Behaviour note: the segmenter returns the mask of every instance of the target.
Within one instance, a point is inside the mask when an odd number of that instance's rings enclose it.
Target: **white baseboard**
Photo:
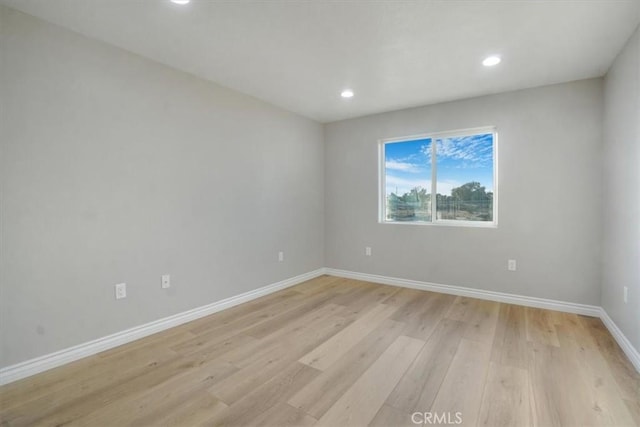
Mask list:
[[[601,308],[600,318],[611,334],[627,356],[637,371],[640,373],[640,354],[618,327],[603,308]]]
[[[200,318],[277,291],[284,289],[325,274],[325,268],[317,270],[297,276],[203,306],[161,319],[88,342],[46,355],[0,369],[0,385],[4,385],[74,361],[145,337]]]
[[[327,268],[325,274],[346,278],[366,281],[383,284],[437,292],[513,304],[585,315],[599,317],[601,312],[601,307],[526,296],[470,288],[458,286],[448,285],[405,279]]]
[[[584,315],[600,318],[629,359],[637,371],[640,372],[640,354],[608,315],[602,307],[560,301],[484,290],[405,279],[349,271],[330,268],[325,268],[325,274],[346,278],[403,287],[469,297],[526,306]]]

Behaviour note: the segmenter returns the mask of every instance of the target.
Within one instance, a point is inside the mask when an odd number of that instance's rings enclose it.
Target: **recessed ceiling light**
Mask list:
[[[170,0],[172,3],[180,5],[185,5],[189,3],[190,3],[191,0]]]
[[[487,67],[494,66],[500,63],[501,62],[501,58],[498,56],[489,56],[482,61],[482,64]]]
[[[354,92],[352,90],[348,89],[347,89],[343,91],[342,90],[341,96],[344,98],[350,98],[354,96]]]

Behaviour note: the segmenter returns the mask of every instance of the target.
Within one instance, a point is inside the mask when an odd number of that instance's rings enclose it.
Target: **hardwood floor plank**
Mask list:
[[[432,294],[421,307],[416,307],[416,311],[405,317],[404,321],[408,324],[405,330],[405,335],[424,340],[429,339],[439,322],[444,316],[455,299],[455,297],[447,294]]]
[[[558,347],[560,346],[553,322],[554,315],[549,310],[527,307],[525,310],[526,328],[527,340],[533,342],[540,344]]]
[[[521,306],[501,304],[492,352],[491,360],[500,364],[527,369],[528,362],[527,351],[525,308]]]
[[[494,362],[500,363],[502,358],[502,350],[507,327],[508,327],[508,320],[509,310],[512,305],[504,304],[500,304],[497,322],[495,331],[490,360]]]
[[[576,327],[580,327],[580,316],[576,314],[570,313],[565,313],[556,311],[546,310],[549,314],[554,325],[563,325],[572,328]]]
[[[99,387],[103,387],[115,382],[125,380],[132,375],[138,375],[140,370],[150,370],[163,363],[173,360],[177,357],[176,353],[169,349],[167,344],[154,335],[151,341],[141,340],[80,360],[69,365],[63,366],[0,388],[0,409],[8,409],[17,406],[25,407],[29,402],[33,402],[33,406],[42,408],[59,405],[74,398],[87,394]],[[190,332],[182,332],[178,334],[174,333],[161,334],[168,339],[186,339],[194,336]]]
[[[473,310],[475,305],[478,300],[471,298],[467,297],[457,296],[449,308],[447,312],[446,317],[454,320],[463,321],[467,321],[469,317],[468,311]]]
[[[590,335],[593,339],[600,353],[604,358],[615,379],[623,398],[627,400],[640,402],[640,374],[635,369],[620,347],[600,319],[586,316],[577,316],[582,326]]]
[[[466,324],[462,322],[449,319],[442,319],[438,324],[435,331],[386,401],[388,405],[402,411],[405,415],[409,415],[415,410],[424,412],[431,407],[451,363],[456,353],[464,332]]]
[[[336,294],[332,293],[317,293],[309,296],[302,302],[295,307],[245,330],[244,333],[258,339],[264,338],[278,331],[287,326],[293,321],[300,319],[305,315],[328,304],[335,304]],[[336,314],[341,315],[343,311],[337,310]]]
[[[199,334],[210,330],[212,324],[228,323],[250,314],[255,313],[273,306],[289,299],[299,300],[304,297],[301,293],[290,289],[285,290],[261,297],[255,300],[250,301],[193,321],[184,326],[196,334]]]
[[[189,330],[196,335],[196,339],[205,339],[209,340],[216,339],[220,341],[267,321],[289,310],[293,309],[306,302],[308,298],[305,294],[297,293],[287,298],[277,301],[271,305],[267,305],[257,310],[253,311],[240,310],[240,307],[234,307],[239,314],[242,311],[241,315],[234,316],[228,319],[219,319],[214,314],[211,318],[209,322],[202,322],[196,327],[191,327]]]
[[[521,306],[509,305],[507,321],[508,325],[506,329],[502,350],[502,355],[500,363],[506,365],[526,369],[528,365],[526,333],[526,327],[525,308]]]
[[[634,420],[636,426],[640,426],[640,401],[636,400],[633,401],[624,399],[626,400],[624,400],[626,406]]]
[[[179,372],[157,385],[136,390],[129,393],[124,393],[112,401],[96,408],[87,415],[76,420],[71,424],[84,425],[153,425],[159,423],[165,419],[170,419],[173,414],[181,413],[184,405],[203,396],[208,397],[203,408],[194,407],[193,411],[201,412],[210,409],[217,411],[221,410],[223,405],[218,401],[212,401],[212,396],[207,393],[206,389],[239,370],[229,363],[222,363],[216,360],[209,360],[203,359],[183,372]]]
[[[462,338],[446,375],[430,410],[431,412],[441,414],[455,414],[460,413],[462,418],[462,425],[469,426],[476,425],[489,363],[491,351],[491,344]],[[420,411],[425,411],[428,409],[415,408]]]
[[[189,323],[151,335],[142,339],[137,340],[97,354],[96,357],[104,361],[112,362],[126,360],[130,363],[134,357],[139,357],[144,358],[157,351],[161,351],[169,349],[174,345],[193,339],[195,336],[189,329]]]
[[[410,289],[404,289],[400,294],[400,298],[403,303],[395,313],[392,318],[395,320],[407,323],[417,316],[417,313],[423,312],[424,307],[429,305],[431,300],[439,294],[433,292]]]
[[[421,297],[421,293],[431,293],[429,292],[416,289],[406,288],[398,288],[398,292],[392,294],[382,301],[383,304],[392,305],[401,308],[408,304],[413,299]]]
[[[208,420],[220,413],[224,412],[229,409],[225,404],[216,399],[206,392],[204,392],[192,399],[184,402],[178,408],[172,408],[171,412],[157,417],[151,417],[141,420],[137,420],[129,424],[130,427],[151,426],[173,426],[177,427],[190,426],[206,425]]]
[[[294,362],[272,378],[256,388],[229,406],[228,410],[218,419],[214,419],[207,421],[216,425],[251,425],[267,411],[278,404],[287,400],[302,387],[311,381],[320,374],[320,371],[298,362]]]
[[[384,404],[376,414],[374,418],[369,425],[371,427],[408,427],[423,424],[421,423],[413,423],[412,414],[402,410],[400,410],[388,404]],[[422,415],[418,415],[413,419],[422,421],[423,417]]]
[[[206,353],[213,357],[218,357],[226,352],[245,346],[257,341],[255,338],[240,333],[236,333],[229,337],[225,336],[220,339],[216,336],[210,337],[206,334],[199,336],[195,339],[184,342],[175,346],[171,347],[173,351],[183,356],[187,356],[196,353]]]
[[[316,424],[317,420],[304,412],[285,403],[280,402],[253,420],[249,425],[262,426],[285,427],[301,427],[312,426]]]
[[[15,407],[19,411],[32,413],[39,412],[31,408],[39,408],[41,412],[48,408],[55,408],[98,389],[125,380],[133,375],[139,375],[141,371],[152,370],[166,362],[174,360],[178,357],[175,352],[168,350],[156,350],[153,354],[145,353],[132,354],[129,360],[121,359],[105,362],[97,355],[52,370],[0,388],[0,410],[5,413]]]
[[[572,379],[577,385],[581,379],[580,393],[573,394],[576,399],[574,403],[575,417],[582,417],[583,425],[633,425],[633,419],[622,399],[615,380],[604,359],[597,349],[590,335],[581,328],[568,328],[562,325],[557,325],[558,336],[561,344],[561,348],[565,355],[565,360],[575,368],[576,374],[572,375]],[[578,397],[583,399],[578,401]]]
[[[560,347],[550,346],[534,342],[528,342],[529,365],[529,378],[531,390],[531,403],[533,410],[533,425],[538,426],[557,426],[576,425],[573,415],[572,405],[570,399],[570,393],[575,393],[576,389],[572,389],[572,384],[567,384],[566,377],[572,377],[570,373],[565,371],[566,363]]]
[[[274,353],[282,353],[286,348],[299,350],[298,344],[306,343],[309,338],[313,339],[317,334],[316,328],[320,328],[324,332],[323,328],[327,326],[327,322],[332,323],[336,329],[332,333],[336,333],[350,324],[351,322],[338,315],[341,311],[341,307],[333,304],[326,304],[299,317],[290,321],[277,330],[263,338],[252,342],[244,346],[222,354],[220,358],[230,362],[241,368],[247,367],[256,361]],[[300,342],[296,340],[300,337]]]
[[[317,425],[324,426],[344,426],[348,425],[361,426],[369,424],[373,419],[383,403],[424,345],[424,341],[404,336],[399,336],[380,357],[326,413],[318,421]]]
[[[87,396],[97,397],[105,393],[110,396],[114,396],[112,389],[146,375],[152,375],[160,366],[164,367],[168,366],[167,372],[160,375],[171,375],[171,369],[183,363],[173,352],[158,352],[154,354],[144,354],[143,360],[148,363],[141,366],[134,362],[132,367],[119,363],[99,363],[95,355],[91,364],[82,369],[82,374],[74,381],[73,373],[77,372],[77,367],[70,367],[70,376],[60,383],[60,388],[54,384],[46,383],[42,390],[36,389],[33,396],[21,392],[14,394],[1,392],[3,402],[0,408],[3,420],[13,425],[29,425],[41,418],[49,418],[67,409],[76,407],[76,402],[85,400],[92,401]],[[41,381],[36,378],[36,382]]]
[[[532,425],[530,397],[529,395],[530,389],[527,370],[520,368],[503,365],[492,362],[490,364],[482,400],[478,422],[479,426],[495,427],[520,426],[524,427]]]
[[[21,420],[23,424],[32,424],[63,425],[80,419],[89,414],[128,396],[132,396],[163,383],[176,375],[183,375],[205,363],[196,357],[189,359],[177,359],[163,365],[158,369],[143,371],[124,380],[100,385],[90,392],[67,401],[63,404],[53,406],[44,414],[42,408],[35,412],[40,412],[42,418],[33,418],[29,421]],[[31,417],[34,413],[30,412],[27,416]]]
[[[446,317],[467,323],[467,329],[465,332],[465,338],[477,341],[493,343],[496,335],[496,329],[498,325],[498,321],[500,309],[500,304],[495,302],[464,297],[456,297],[446,314]]]
[[[351,310],[356,311],[360,311],[361,307],[366,305],[359,305],[359,300],[369,297],[372,293],[376,291],[376,287],[371,287],[370,283],[350,279],[346,279],[343,283],[343,285],[347,291],[337,295],[333,302],[334,303],[345,307],[345,313],[347,313]],[[358,309],[354,308],[349,309],[349,307],[353,307],[357,305],[360,307]]]
[[[475,300],[471,310],[466,313],[465,320],[467,327],[464,334],[465,338],[481,342],[493,343],[499,312],[499,303],[491,301],[479,300]]]
[[[310,350],[316,347],[344,328],[345,320],[332,316],[325,318],[318,317],[297,334],[282,338],[282,344],[261,355],[244,368],[214,386],[210,390],[212,394],[227,404],[231,404],[250,392],[258,385],[269,380]]]
[[[288,402],[291,406],[303,410],[318,420],[369,367],[389,346],[402,332],[405,326],[404,324],[387,318],[382,324],[368,335],[320,375],[292,397]]]
[[[300,362],[321,370],[326,370],[359,341],[376,328],[396,311],[396,307],[379,304],[376,305],[347,327],[342,331],[301,358]]]
[[[364,289],[356,295],[352,295],[352,300],[348,303],[344,303],[345,307],[344,314],[345,317],[350,317],[357,316],[369,310],[372,305],[380,304],[399,291],[398,287],[379,285],[373,288],[368,288]]]
[[[323,275],[316,278],[303,282],[288,289],[308,295],[319,293],[340,292],[343,288],[342,283],[345,279],[335,276]]]

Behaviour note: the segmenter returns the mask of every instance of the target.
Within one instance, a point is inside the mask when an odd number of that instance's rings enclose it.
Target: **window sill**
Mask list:
[[[497,229],[498,227],[497,222],[482,222],[460,221],[454,221],[440,220],[435,222],[411,221],[379,221],[378,220],[379,224],[390,225],[402,225],[425,226],[448,227],[455,227],[478,228],[490,228]]]

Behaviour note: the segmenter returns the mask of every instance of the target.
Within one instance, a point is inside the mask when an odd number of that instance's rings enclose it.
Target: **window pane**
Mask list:
[[[431,138],[418,140],[388,143],[384,145],[385,155],[385,194],[386,198],[385,221],[431,221]]]
[[[436,139],[437,164],[437,196],[436,203],[438,220],[486,221],[493,221],[493,194],[494,188],[493,175],[494,143],[492,133],[460,137],[442,138]]]

